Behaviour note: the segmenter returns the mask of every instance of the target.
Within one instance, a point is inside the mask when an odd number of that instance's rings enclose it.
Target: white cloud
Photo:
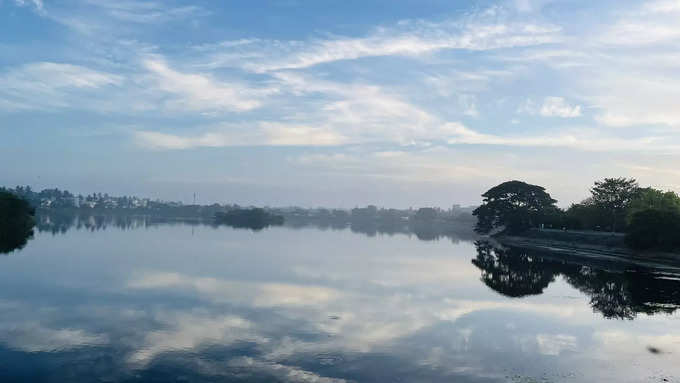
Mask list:
[[[47,62],[39,62],[24,65],[10,70],[0,76],[0,107],[4,104],[7,109],[45,109],[75,107],[82,107],[83,103],[77,102],[86,99],[86,94],[108,87],[120,86],[124,80],[123,76],[94,70],[86,67],[70,64]],[[87,100],[83,104],[88,105]]]
[[[294,383],[347,383],[346,379],[324,377],[310,371],[304,370],[300,368],[272,362],[259,360],[251,357],[240,357],[229,361],[228,366],[232,368],[253,370],[273,376],[279,381]]]
[[[578,348],[577,339],[575,336],[566,334],[536,334],[536,340],[540,353],[544,355],[558,356],[564,352],[575,352]]]
[[[395,185],[433,184],[448,185],[459,182],[492,183],[496,180],[511,177],[527,178],[541,175],[541,171],[528,167],[529,163],[522,161],[513,155],[488,156],[482,153],[464,152],[451,148],[433,146],[419,150],[399,151],[382,151],[376,152],[368,150],[359,151],[349,150],[327,154],[304,154],[288,159],[296,165],[319,172],[325,176],[335,176],[366,180],[394,181]]]
[[[8,345],[12,348],[28,352],[59,352],[80,347],[97,346],[109,343],[107,335],[93,334],[81,329],[62,328],[60,329],[49,328],[37,323],[31,323],[13,324],[9,326],[4,323],[0,325],[1,334],[0,341]]]
[[[475,96],[467,94],[463,94],[458,96],[458,102],[461,109],[464,115],[472,117],[479,117],[479,112],[477,106],[477,100]]]
[[[300,97],[313,96],[315,100],[288,106],[289,114],[280,121],[272,120],[262,120],[239,124],[226,124],[208,129],[202,133],[180,135],[141,129],[134,137],[141,146],[158,149],[185,149],[199,147],[218,147],[242,145],[281,145],[322,146],[378,142],[389,142],[401,144],[444,139],[446,133],[436,117],[377,86],[358,84],[344,84],[283,72],[275,75],[278,82],[276,86],[284,98],[289,96]],[[207,95],[203,93],[202,106],[207,107],[212,99],[206,100]],[[201,86],[192,87],[190,92],[203,92]],[[474,111],[475,104],[469,104],[467,108]],[[193,103],[200,102],[192,98]]]
[[[145,24],[159,22],[165,22],[176,19],[181,19],[191,16],[202,15],[206,13],[203,9],[197,6],[183,6],[179,7],[171,6],[168,2],[117,0],[83,0],[84,3],[99,9],[112,18],[121,21]]]
[[[454,20],[438,23],[419,21],[405,21],[389,28],[379,28],[372,34],[365,37],[325,39],[287,42],[260,40],[239,40],[237,45],[230,41],[210,46],[200,46],[201,51],[214,51],[208,58],[208,67],[241,66],[249,70],[262,73],[287,69],[302,69],[322,64],[345,60],[354,60],[367,57],[392,56],[417,56],[448,49],[471,50],[490,50],[494,49],[538,45],[560,41],[560,28],[553,25],[489,21],[481,17],[470,17],[462,20]]]
[[[523,12],[536,12],[538,11],[547,4],[552,2],[556,0],[514,0],[514,4],[518,11]]]
[[[540,115],[548,117],[553,117],[570,118],[577,117],[581,116],[581,107],[577,105],[573,106],[568,104],[564,98],[560,97],[546,97],[540,110]]]
[[[661,0],[657,1],[651,1],[645,4],[644,8],[648,11],[652,13],[665,13],[680,12],[680,1],[676,0]]]
[[[299,285],[283,283],[259,283],[239,282],[206,277],[195,277],[174,273],[153,272],[142,275],[130,281],[128,287],[136,289],[164,289],[173,288],[193,292],[197,292],[206,299],[221,302],[228,301],[233,303],[237,302],[251,304],[258,307],[299,306],[320,305],[342,297],[341,292],[331,288],[309,285]]]
[[[239,126],[234,126],[222,128],[216,131],[193,135],[178,135],[153,131],[136,131],[133,136],[139,146],[152,149],[167,150],[189,149],[203,147],[251,146],[317,146],[340,145],[347,141],[344,137],[328,129],[300,125],[269,122],[258,122],[245,129]]]
[[[226,137],[221,135],[208,133],[195,137],[183,137],[176,135],[165,133],[150,131],[137,131],[135,134],[135,139],[140,146],[155,149],[185,149],[197,147],[215,147],[228,146],[229,142]]]
[[[611,73],[605,73],[598,78],[594,78],[588,85],[593,103],[603,111],[596,117],[599,122],[606,125],[616,127],[628,127],[640,125],[665,125],[675,128],[680,128],[680,110],[677,106],[676,100],[680,99],[680,73],[673,75],[661,75],[657,73],[650,73],[654,68],[649,68],[649,72],[643,75],[636,76],[635,72],[638,68],[626,66],[622,68],[617,68]]]
[[[636,46],[669,42],[676,40],[680,37],[680,29],[677,25],[667,24],[657,24],[653,22],[620,22],[609,29],[603,37],[601,41],[608,44]]]
[[[25,65],[19,68],[10,71],[0,78],[6,88],[23,88],[27,89],[40,87],[45,88],[97,88],[109,85],[117,85],[121,83],[123,77],[116,75],[97,71],[81,66],[61,63],[45,62],[39,62]]]
[[[60,2],[51,2],[49,12],[40,12],[47,18],[63,25],[78,33],[85,35],[89,39],[110,45],[118,44],[117,37],[121,36],[136,39],[140,32],[145,28],[175,21],[185,21],[208,15],[206,10],[198,6],[193,5],[185,6],[175,6],[174,1],[122,0],[80,0],[74,8]]]
[[[593,151],[633,151],[666,152],[671,153],[680,149],[680,144],[675,143],[667,137],[657,136],[651,136],[635,138],[621,138],[601,135],[596,131],[584,131],[569,133],[562,133],[552,136],[504,136],[480,133],[458,124],[451,125],[452,135],[448,142],[454,144],[498,145],[505,146],[538,147],[560,147]]]
[[[187,134],[183,136],[152,131],[135,131],[135,139],[141,147],[164,150],[187,149],[202,147],[221,147],[251,145],[256,146],[326,146],[380,144],[405,144],[404,138],[409,137],[418,140],[412,142],[427,147],[438,143],[519,147],[556,147],[598,152],[617,151],[637,151],[653,153],[672,153],[680,148],[680,143],[671,135],[650,135],[634,137],[620,137],[603,134],[595,129],[580,129],[558,132],[552,135],[504,135],[481,133],[457,122],[445,123],[430,126],[425,131],[409,136],[402,136],[405,132],[395,131],[393,137],[377,135],[375,130],[362,135],[360,130],[347,130],[343,136],[339,131],[269,122],[261,122],[246,129],[236,126],[227,126],[219,130],[192,136]],[[358,163],[355,170],[361,171],[362,164]]]
[[[261,99],[276,90],[270,89],[253,89],[240,84],[223,82],[204,74],[179,72],[170,68],[165,61],[161,59],[147,58],[143,63],[145,68],[154,75],[155,84],[160,90],[176,96],[166,102],[169,109],[181,109],[193,111],[246,111],[257,108],[262,105]]]
[[[204,315],[196,315],[197,313],[187,313],[162,319],[170,328],[166,330],[159,330],[150,332],[145,335],[143,344],[128,357],[128,362],[136,364],[145,364],[149,362],[160,353],[195,349],[204,344],[218,343],[224,346],[228,345],[238,340],[247,340],[265,343],[264,339],[251,333],[252,324],[245,319],[235,316],[223,316],[211,317]]]
[[[671,42],[677,42],[680,37],[680,29],[677,22],[680,12],[680,3],[676,0],[661,0],[659,1],[650,1],[645,3],[640,7],[624,14],[618,21],[606,27],[604,32],[599,39],[600,43],[628,46],[637,46],[663,44]]]
[[[518,107],[517,112],[518,113],[533,115],[540,115],[546,117],[551,117],[572,118],[581,116],[581,106],[577,105],[571,105],[562,97],[549,96],[545,98],[540,106],[535,103],[532,99],[528,99]]]
[[[44,5],[42,0],[14,0],[15,4],[19,6],[26,6],[30,5],[34,6],[37,11],[40,12],[44,12]]]

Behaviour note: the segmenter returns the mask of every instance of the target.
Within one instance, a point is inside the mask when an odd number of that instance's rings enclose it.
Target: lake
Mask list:
[[[425,241],[404,233],[367,235],[349,230],[273,227],[258,231],[195,224],[130,221],[120,224],[93,221],[37,232],[24,249],[0,257],[0,382],[222,382],[653,382],[676,381],[680,375],[680,315],[680,286],[677,269],[653,269],[608,262],[569,262],[543,254],[528,254],[516,249],[498,250],[483,243],[440,237]]]

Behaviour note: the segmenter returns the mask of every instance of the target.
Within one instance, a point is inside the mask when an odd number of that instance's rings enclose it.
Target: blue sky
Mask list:
[[[608,176],[635,176],[641,184],[680,191],[680,22],[680,0],[624,1],[509,0],[505,1],[313,1],[291,0],[252,1],[0,0],[0,179],[4,185],[29,184],[36,188],[59,187],[87,194],[95,191],[189,201],[194,191],[202,202],[235,202],[243,204],[351,207],[370,203],[398,207],[479,203],[480,193],[503,180],[518,179],[546,186],[562,206],[582,199],[593,181]]]

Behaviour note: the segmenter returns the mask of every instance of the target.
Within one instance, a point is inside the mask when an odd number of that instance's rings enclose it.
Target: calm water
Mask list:
[[[427,241],[403,234],[369,236],[347,230],[272,228],[258,232],[184,224],[138,225],[123,229],[112,226],[93,231],[81,226],[61,233],[38,232],[23,250],[0,257],[0,381],[90,382],[179,381],[344,382],[651,382],[676,381],[680,373],[680,316],[674,311],[680,302],[680,286],[672,270],[651,270],[620,264],[570,264],[537,255],[513,251],[504,252],[471,242],[446,239]]]

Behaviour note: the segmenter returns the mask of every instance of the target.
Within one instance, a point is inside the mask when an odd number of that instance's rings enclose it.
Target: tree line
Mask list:
[[[641,250],[652,249],[672,251],[680,249],[680,197],[674,192],[661,190],[650,187],[640,187],[634,178],[606,178],[595,182],[590,189],[590,196],[566,209],[562,209],[556,206],[557,201],[541,186],[533,185],[520,181],[509,181],[495,186],[482,195],[484,201],[473,213],[478,219],[475,229],[478,233],[487,234],[492,233],[519,234],[533,228],[549,228],[566,230],[604,231],[626,233],[625,243],[632,248]]]

